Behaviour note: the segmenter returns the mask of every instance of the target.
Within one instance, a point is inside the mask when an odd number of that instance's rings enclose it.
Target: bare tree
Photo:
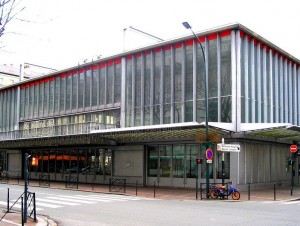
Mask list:
[[[21,11],[25,8],[26,7],[24,7],[20,9],[17,8],[17,0],[0,0],[0,37],[4,34],[5,28],[8,23]]]

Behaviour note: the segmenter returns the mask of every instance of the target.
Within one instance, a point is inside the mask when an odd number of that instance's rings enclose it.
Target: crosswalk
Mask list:
[[[266,201],[262,203],[267,204],[271,204],[286,205],[300,205],[300,200],[292,200],[288,201],[285,200],[281,201]]]
[[[76,206],[90,204],[102,203],[119,202],[136,201],[141,200],[144,198],[130,196],[116,195],[106,195],[104,194],[98,195],[94,194],[96,195],[72,195],[74,196],[66,195],[56,195],[41,197],[36,197],[36,210],[43,210],[46,208],[53,208],[51,209],[61,208],[69,206]],[[16,200],[11,200],[9,207],[10,206],[14,204],[14,208],[19,209],[21,209],[21,204],[19,200],[15,205]],[[0,206],[7,206],[7,202],[5,201],[0,201]]]

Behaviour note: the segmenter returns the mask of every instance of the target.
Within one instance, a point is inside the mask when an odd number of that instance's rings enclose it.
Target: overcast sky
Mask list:
[[[124,47],[128,50],[134,48],[153,43],[157,41],[132,31],[126,31],[124,36],[124,28],[133,27],[166,40],[189,34],[191,33],[182,26],[182,21],[188,21],[196,32],[232,23],[238,22],[247,27],[300,60],[300,11],[299,0],[274,1],[252,0],[247,1],[237,0],[147,0],[18,0],[27,8],[17,15],[17,19],[8,24],[5,35],[1,39],[0,60],[1,65],[5,63],[19,65],[22,61],[58,69],[68,68],[77,65],[85,59],[91,60],[99,55],[103,57],[122,52]]]

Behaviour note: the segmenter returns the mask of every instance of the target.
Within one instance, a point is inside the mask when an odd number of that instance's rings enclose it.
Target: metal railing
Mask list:
[[[75,188],[75,186],[78,190],[78,177],[76,176],[68,175],[70,176],[66,176],[65,179],[65,187],[68,188]]]
[[[46,175],[39,175],[39,185],[42,186],[46,187],[50,187],[50,175],[48,174]]]
[[[19,209],[14,207],[20,205],[21,209],[21,217],[22,225],[23,225],[25,224],[23,223],[28,221],[25,219],[29,218],[35,221],[36,222],[37,221],[36,214],[36,200],[35,193],[31,192],[27,192],[27,197],[23,197],[25,196],[25,193],[22,193],[13,204],[10,205],[10,194],[9,189],[8,187],[7,198],[7,210],[6,210],[4,215],[0,218],[0,221],[2,221],[6,215],[8,213],[12,211],[12,210],[17,211]],[[27,198],[27,202],[23,202],[24,198]],[[27,203],[27,207],[24,206],[24,203]],[[26,209],[26,215],[25,217],[25,213],[24,209]]]
[[[9,177],[8,178],[8,173],[4,171],[0,172],[0,183],[8,183]]]
[[[126,193],[126,179],[114,179],[110,178],[109,185],[109,191],[112,192],[121,192]]]
[[[34,128],[19,130],[3,132],[0,132],[0,140],[12,140],[28,138],[50,137],[55,136],[69,135],[88,134],[93,130],[95,130],[117,128],[117,125],[111,124],[97,123],[93,122],[90,122],[86,123],[82,123],[66,125],[50,126],[39,128]]]

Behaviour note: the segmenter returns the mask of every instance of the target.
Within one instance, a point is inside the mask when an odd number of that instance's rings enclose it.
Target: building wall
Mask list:
[[[250,183],[253,188],[258,187],[262,187],[269,186],[275,183],[279,185],[289,184],[291,179],[291,174],[290,169],[287,164],[287,161],[290,156],[289,147],[288,145],[282,145],[284,144],[261,142],[246,141],[240,143],[241,147],[241,151],[238,153],[231,153],[231,178],[238,184],[245,189],[248,185]]]

